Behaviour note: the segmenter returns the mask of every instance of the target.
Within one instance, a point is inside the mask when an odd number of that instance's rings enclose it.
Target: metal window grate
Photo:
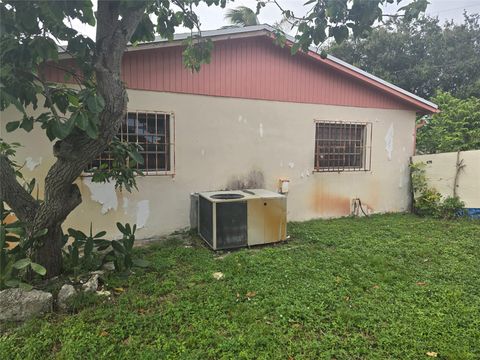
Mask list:
[[[321,172],[360,171],[370,171],[371,165],[371,151],[372,127],[371,123],[328,121],[315,121],[315,159],[314,170]]]
[[[128,112],[121,124],[118,135],[119,139],[124,142],[135,143],[141,146],[142,150],[139,151],[144,160],[144,164],[137,164],[137,169],[144,171],[148,175],[171,175],[173,170],[174,158],[174,133],[173,114],[161,112]],[[99,167],[103,164],[107,164],[107,167],[111,167],[112,159],[109,152],[103,152],[92,164],[91,168]]]

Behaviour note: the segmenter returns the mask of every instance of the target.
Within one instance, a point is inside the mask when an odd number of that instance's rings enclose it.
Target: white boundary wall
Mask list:
[[[412,158],[413,163],[424,162],[426,165],[426,174],[428,183],[438,191],[445,197],[449,196],[453,196],[454,184],[457,166],[457,152],[444,153],[425,155],[417,155]],[[464,203],[466,208],[475,209],[480,209],[480,150],[474,150],[470,151],[463,151],[458,154],[459,161],[464,165],[458,176],[457,194]]]

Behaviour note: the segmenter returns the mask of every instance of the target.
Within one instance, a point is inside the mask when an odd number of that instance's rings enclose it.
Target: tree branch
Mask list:
[[[31,222],[38,208],[38,203],[23,187],[17,180],[15,172],[8,159],[5,155],[0,155],[0,198],[7,203],[7,204],[14,212],[19,219],[23,222]]]

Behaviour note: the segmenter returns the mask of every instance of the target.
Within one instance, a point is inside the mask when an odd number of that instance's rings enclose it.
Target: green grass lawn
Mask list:
[[[359,219],[350,218],[289,224],[290,241],[286,244],[220,254],[210,251],[195,237],[184,236],[194,246],[187,246],[179,239],[137,250],[152,262],[152,269],[138,271],[126,280],[114,275],[106,279],[109,288],[123,287],[125,291],[109,300],[99,300],[72,315],[50,315],[4,331],[0,341],[0,359],[40,359],[52,357],[63,359],[221,359],[429,359],[427,352],[436,352],[439,359],[480,359],[480,223],[471,221],[451,222],[418,218],[411,215],[383,215]],[[224,278],[218,281],[211,276],[215,272],[223,272]]]

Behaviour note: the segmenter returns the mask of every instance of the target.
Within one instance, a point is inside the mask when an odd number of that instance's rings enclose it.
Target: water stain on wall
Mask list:
[[[313,204],[312,204],[315,212],[320,215],[328,217],[339,216],[346,216],[350,215],[351,209],[351,199],[348,197],[330,193],[321,188],[316,187],[312,194]]]
[[[265,184],[264,174],[259,170],[251,170],[251,171],[245,175],[240,175],[232,176],[227,183],[225,190],[238,190],[245,189],[264,188]]]

